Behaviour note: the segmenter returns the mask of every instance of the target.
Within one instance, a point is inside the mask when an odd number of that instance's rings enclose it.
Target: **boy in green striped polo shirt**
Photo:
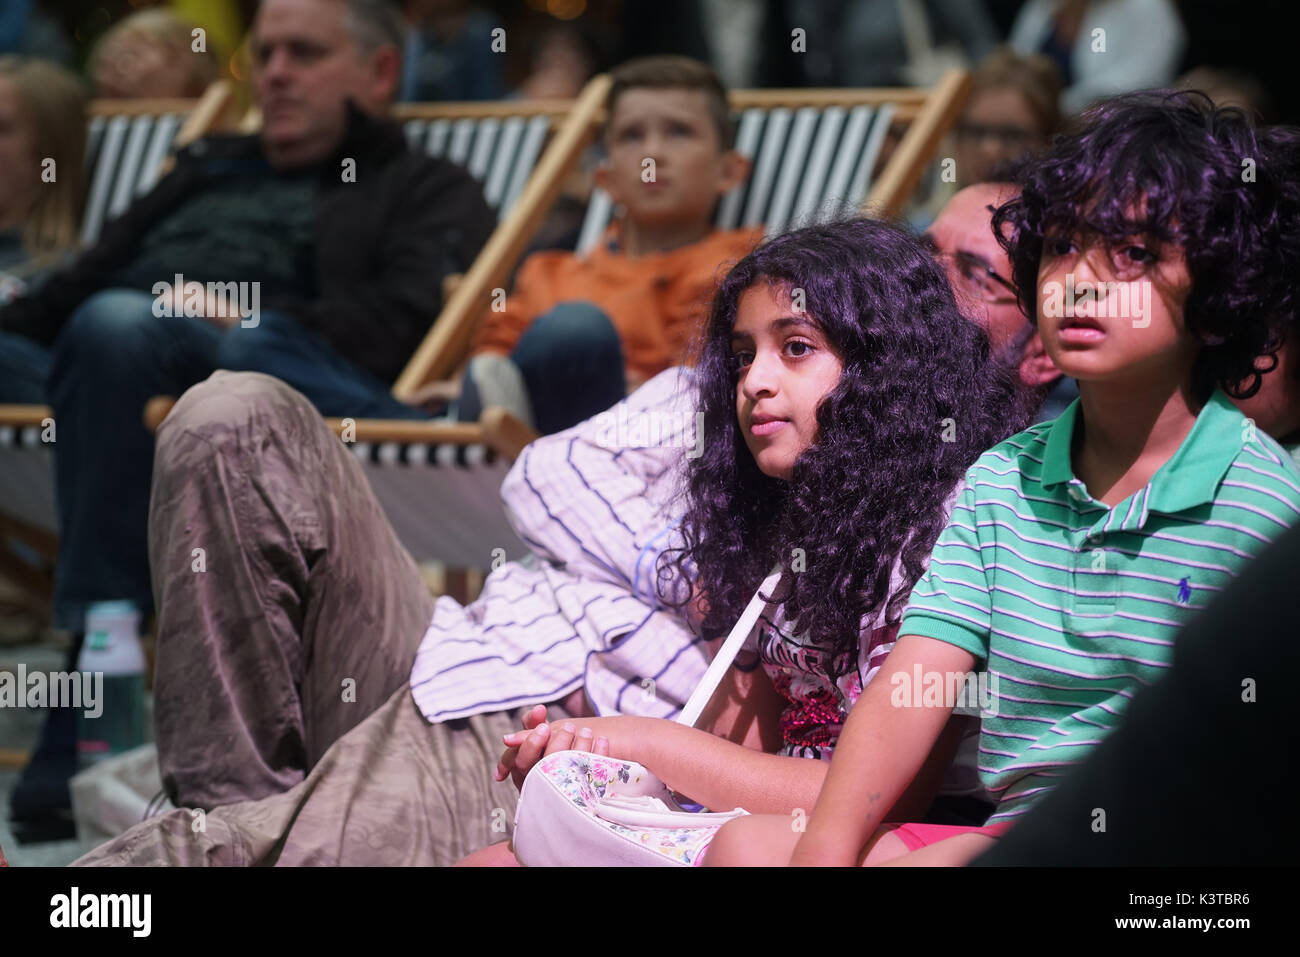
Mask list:
[[[1130,698],[1168,669],[1176,632],[1254,557],[1300,518],[1300,472],[1285,451],[1229,401],[1258,387],[1257,356],[1275,352],[1293,305],[1285,276],[1294,271],[1288,227],[1298,211],[1280,151],[1238,111],[1216,109],[1199,93],[1144,93],[1115,98],[1091,109],[1083,126],[1021,172],[1021,195],[998,209],[992,225],[1011,258],[1023,309],[1036,320],[1046,350],[1064,374],[1079,380],[1080,397],[1058,419],[1032,427],[986,452],[968,472],[926,572],[913,590],[897,645],[851,712],[819,799],[801,838],[786,819],[743,818],[727,825],[710,847],[709,863],[962,864],[987,848],[1122,721]],[[979,775],[998,806],[984,829],[883,823],[960,703],[951,691],[976,670],[985,671],[978,754]]]

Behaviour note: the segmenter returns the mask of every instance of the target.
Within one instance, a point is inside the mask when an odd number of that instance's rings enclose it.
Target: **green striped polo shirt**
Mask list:
[[[1180,447],[1141,490],[1111,508],[1093,498],[1071,469],[1071,440],[1080,407],[1078,399],[1057,419],[1034,426],[984,453],[967,474],[926,571],[913,590],[899,632],[939,639],[971,652],[988,672],[977,759],[982,784],[999,803],[991,823],[1017,818],[1119,723],[1133,695],[1169,668],[1175,633],[1253,558],[1300,517],[1300,469],[1276,442],[1249,423],[1220,390],[1216,390]]]

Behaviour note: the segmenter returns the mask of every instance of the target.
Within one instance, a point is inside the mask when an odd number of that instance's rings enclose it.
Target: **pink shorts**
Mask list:
[[[1000,837],[1011,827],[1010,823],[1004,823],[979,827],[941,825],[918,823],[906,823],[902,824],[885,824],[880,827],[885,830],[891,831],[905,844],[911,852],[949,838],[968,833],[983,834],[992,837]]]

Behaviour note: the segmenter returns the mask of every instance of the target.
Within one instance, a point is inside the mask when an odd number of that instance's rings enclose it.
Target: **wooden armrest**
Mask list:
[[[480,423],[488,444],[509,460],[514,461],[526,446],[539,437],[539,433],[504,408],[494,406],[484,410],[480,418]]]
[[[17,428],[42,427],[46,419],[52,419],[53,413],[49,406],[37,405],[0,404],[0,426],[12,426]]]
[[[454,444],[459,445],[482,444],[485,440],[482,427],[478,423],[435,421],[326,418],[327,425],[346,442],[417,444]]]
[[[0,750],[0,768],[14,770],[20,770],[26,767],[31,756],[27,750],[5,748]]]
[[[329,418],[325,420],[328,426],[347,442],[418,444],[448,444],[461,445],[486,444],[510,461],[514,460],[525,446],[537,438],[538,434],[524,422],[502,408],[493,407],[484,411],[480,422],[463,422]],[[171,396],[155,396],[146,403],[143,417],[146,428],[154,433],[177,401]]]

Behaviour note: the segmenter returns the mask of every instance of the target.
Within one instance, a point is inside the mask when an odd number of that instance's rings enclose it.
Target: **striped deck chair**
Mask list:
[[[403,126],[411,148],[464,166],[482,185],[487,203],[503,218],[512,210],[537,162],[546,141],[558,122],[567,116],[573,104],[570,100],[513,101],[450,103],[407,103],[394,106],[393,115]]]
[[[227,80],[214,82],[198,100],[95,100],[89,108],[86,166],[90,173],[84,208],[81,238],[83,245],[89,246],[97,240],[105,223],[121,214],[135,198],[148,192],[162,175],[168,157],[174,146],[182,145],[215,128],[232,103],[233,87]]]

